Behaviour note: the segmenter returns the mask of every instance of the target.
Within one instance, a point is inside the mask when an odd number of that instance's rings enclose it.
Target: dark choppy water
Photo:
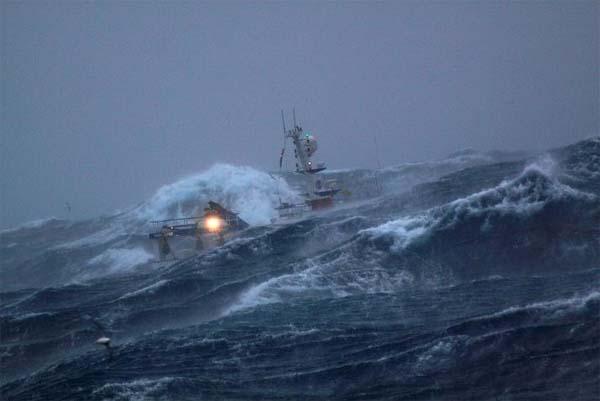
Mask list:
[[[9,400],[246,400],[401,399],[412,400],[592,400],[600,397],[600,137],[536,156],[464,152],[442,161],[399,166],[376,173],[368,171],[342,171],[331,173],[354,193],[352,202],[337,210],[287,225],[262,225],[271,218],[277,196],[294,196],[291,188],[256,170],[222,165],[161,189],[153,198],[131,210],[82,223],[51,219],[1,233],[2,268],[0,272],[1,398]],[[165,267],[150,263],[153,250],[144,237],[147,219],[189,214],[206,198],[218,198],[233,206],[255,225],[242,236],[208,252]],[[93,344],[100,335],[110,335],[115,345],[110,354]],[[367,201],[375,173],[385,193]],[[180,244],[179,254],[185,256],[185,244]]]

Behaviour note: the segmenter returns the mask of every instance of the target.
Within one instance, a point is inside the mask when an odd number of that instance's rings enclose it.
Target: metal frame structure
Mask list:
[[[196,216],[155,221],[150,222],[155,227],[154,231],[149,234],[149,239],[158,240],[158,249],[160,260],[164,261],[169,254],[176,258],[168,241],[171,237],[196,237],[196,250],[202,250],[204,246],[203,236],[210,235],[216,236],[219,244],[224,244],[224,234],[236,232],[246,229],[249,225],[235,213],[223,207],[219,204],[210,200],[203,216]]]

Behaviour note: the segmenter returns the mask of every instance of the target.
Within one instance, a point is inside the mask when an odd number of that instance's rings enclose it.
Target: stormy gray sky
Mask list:
[[[330,167],[374,167],[373,135],[377,136],[383,165],[441,157],[458,149],[545,149],[599,134],[599,1],[510,2],[382,2],[378,3],[290,2],[1,2],[1,131],[0,226],[4,227],[35,218],[64,215],[64,201],[72,202],[74,217],[98,215],[145,200],[158,187],[189,173],[198,172],[218,161],[275,170],[281,143],[280,109],[295,106],[301,123],[319,138],[318,159],[327,161]]]

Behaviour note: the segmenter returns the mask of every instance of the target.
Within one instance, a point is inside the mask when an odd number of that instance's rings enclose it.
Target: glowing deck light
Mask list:
[[[221,230],[223,221],[218,217],[214,216],[210,216],[205,219],[205,228],[210,232],[217,232]]]

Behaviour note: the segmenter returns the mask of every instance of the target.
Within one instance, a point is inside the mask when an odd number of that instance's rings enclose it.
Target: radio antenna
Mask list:
[[[282,120],[283,134],[283,144],[280,156],[279,163],[279,170],[281,171],[285,151],[286,143],[286,131],[284,113],[282,108],[281,113]],[[279,187],[278,190],[279,192]]]
[[[284,135],[286,134],[286,130],[285,123],[284,114],[283,110],[281,110],[281,114],[283,130]]]
[[[373,137],[374,141],[376,158],[378,171],[376,172],[375,177],[376,186],[380,196],[382,195],[383,191],[381,184],[380,184],[378,176],[382,169],[379,156],[379,152],[377,140],[377,136],[375,134]]]
[[[294,129],[297,125],[296,122],[295,107],[293,109],[293,115]]]

